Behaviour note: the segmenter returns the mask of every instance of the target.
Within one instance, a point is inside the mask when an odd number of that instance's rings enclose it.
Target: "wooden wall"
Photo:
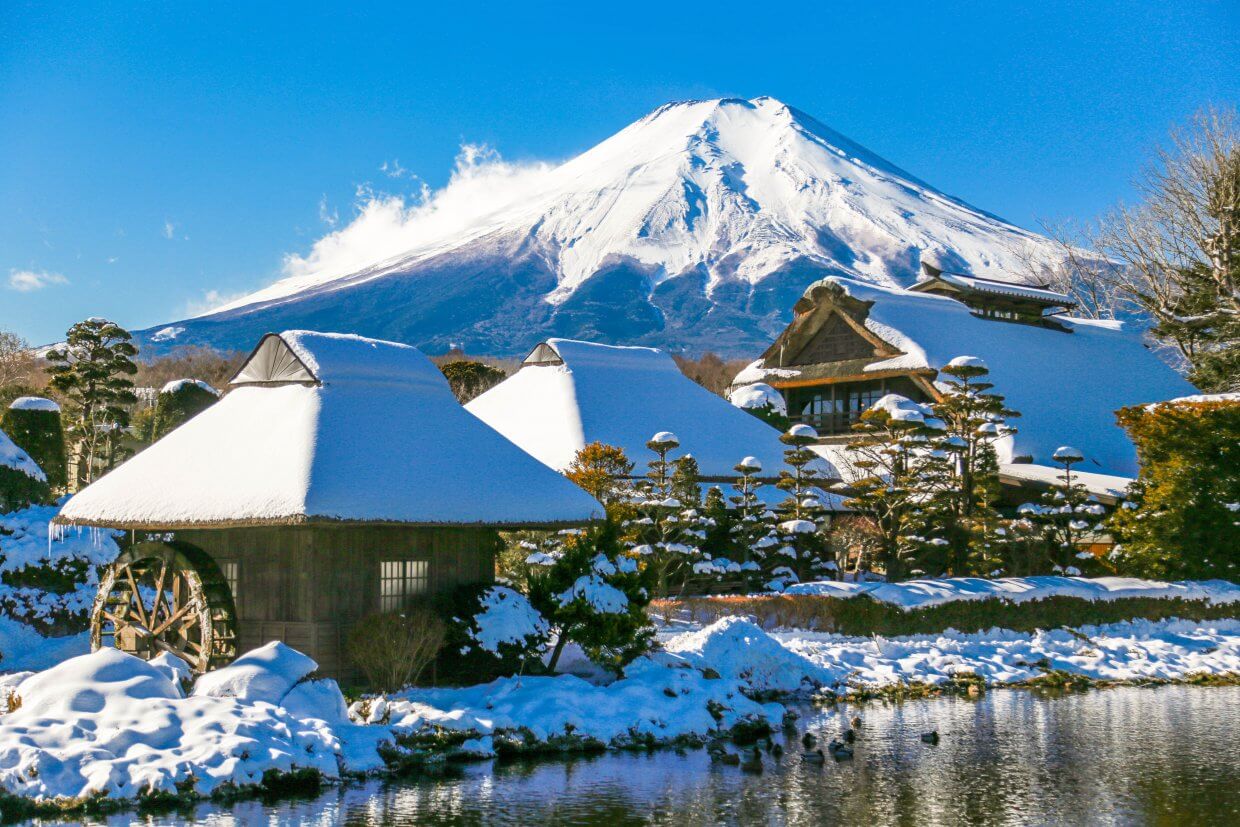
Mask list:
[[[278,638],[317,660],[322,675],[347,683],[357,683],[357,676],[347,657],[347,637],[358,620],[379,610],[380,561],[388,560],[426,560],[429,564],[429,594],[441,593],[461,584],[493,581],[497,533],[492,529],[343,526],[302,526],[261,528],[178,531],[175,539],[199,546],[220,563],[237,562],[238,582],[236,592],[241,653]]]

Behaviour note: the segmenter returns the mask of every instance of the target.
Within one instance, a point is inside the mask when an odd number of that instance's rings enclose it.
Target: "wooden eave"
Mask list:
[[[490,528],[498,530],[512,530],[523,529],[534,530],[584,526],[599,521],[594,519],[571,520],[567,521],[439,522],[428,521],[410,522],[391,520],[352,520],[295,515],[278,518],[199,521],[117,521],[93,520],[67,520],[57,516],[51,521],[57,525],[67,527],[80,527],[136,531],[165,532],[200,530],[221,530],[245,528],[287,527],[329,528],[370,527],[445,528]]]

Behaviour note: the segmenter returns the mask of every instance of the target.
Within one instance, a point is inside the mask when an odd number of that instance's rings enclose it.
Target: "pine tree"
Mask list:
[[[631,486],[628,481],[635,465],[627,457],[623,449],[596,441],[588,444],[578,451],[565,473],[567,477],[607,506],[631,496]]]
[[[990,574],[1002,569],[1004,545],[1008,540],[1005,522],[993,505],[999,494],[998,463],[994,442],[1015,432],[1006,420],[1020,415],[1004,405],[1004,397],[991,391],[993,385],[985,379],[990,372],[984,361],[974,356],[955,357],[941,370],[938,382],[943,396],[930,406],[936,424],[942,423],[941,434],[929,439],[929,460],[922,476],[931,492],[922,511],[921,524],[926,533],[922,545],[940,549],[943,570],[957,577],[971,573]]]
[[[844,504],[871,518],[874,526],[873,536],[877,543],[876,557],[888,580],[904,579],[911,570],[926,564],[917,553],[925,547],[923,537],[913,535],[912,530],[925,498],[924,469],[926,464],[929,439],[940,435],[930,407],[890,393],[864,413],[852,429],[858,435],[848,446],[852,466],[864,475],[850,484],[854,495]]]
[[[781,545],[772,513],[756,493],[764,484],[755,476],[763,470],[758,458],[747,456],[733,468],[739,474],[734,486],[737,493],[730,498],[734,520],[731,529],[734,548],[747,581],[751,587],[759,585],[764,570],[772,570],[775,566],[766,564],[768,558],[774,559],[775,551]]]
[[[648,463],[647,478],[637,485],[637,496],[634,505],[638,516],[626,522],[626,546],[632,553],[646,558],[646,566],[653,571],[658,594],[667,595],[674,589],[683,587],[690,572],[693,560],[701,555],[700,544],[705,535],[697,505],[698,492],[695,462],[683,464],[669,455],[679,444],[678,438],[670,432],[658,432],[646,444],[656,457]],[[682,497],[693,498],[686,502],[677,497],[678,492]]]
[[[802,581],[825,576],[838,569],[828,550],[826,535],[830,518],[820,499],[817,486],[820,481],[818,470],[819,458],[809,447],[817,442],[817,432],[808,425],[796,424],[779,438],[788,447],[784,454],[784,460],[788,468],[781,470],[777,486],[788,494],[777,510],[781,521],[778,526],[781,543],[772,555],[779,563],[767,572],[777,581]]]
[[[1072,574],[1080,574],[1076,562],[1091,559],[1092,555],[1080,547],[1082,535],[1097,528],[1099,519],[1105,516],[1105,509],[1073,475],[1072,466],[1084,460],[1081,451],[1069,446],[1061,446],[1053,453],[1053,459],[1062,465],[1064,470],[1058,477],[1058,482],[1043,494],[1041,504],[1027,503],[1019,507],[1018,512],[1036,527],[1045,546],[1045,569]]]
[[[128,332],[111,321],[95,317],[73,325],[69,330],[64,344],[48,352],[50,383],[66,401],[64,422],[67,440],[76,466],[75,477],[69,484],[81,487],[112,468],[121,459],[120,450],[124,430],[129,424],[129,409],[136,401],[131,378],[138,370],[132,359],[138,353]]]

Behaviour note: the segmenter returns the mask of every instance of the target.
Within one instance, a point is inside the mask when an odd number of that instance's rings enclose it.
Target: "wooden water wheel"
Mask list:
[[[194,546],[177,542],[143,542],[126,549],[103,575],[92,612],[91,625],[92,651],[107,645],[148,660],[166,651],[186,661],[195,673],[225,665],[236,657],[236,614],[232,595],[221,569],[208,554]]]

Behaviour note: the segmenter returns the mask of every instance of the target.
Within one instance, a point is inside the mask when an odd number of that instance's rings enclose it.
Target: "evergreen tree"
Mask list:
[[[1044,570],[1080,574],[1077,563],[1092,559],[1092,555],[1079,547],[1084,533],[1099,528],[1098,520],[1105,515],[1105,509],[1073,475],[1072,466],[1084,460],[1083,454],[1077,449],[1069,446],[1060,446],[1052,456],[1065,469],[1058,477],[1058,482],[1045,493],[1040,504],[1025,503],[1017,511],[1037,528],[1043,541],[1045,553]]]
[[[697,509],[698,497],[696,462],[684,463],[670,457],[670,452],[680,444],[678,438],[670,432],[658,432],[646,444],[656,457],[648,463],[647,479],[638,484],[635,503],[636,517],[627,522],[626,546],[634,554],[645,557],[647,567],[653,571],[658,595],[667,595],[674,589],[682,588],[695,558],[701,555],[700,545],[705,536],[701,515]]]
[[[1126,574],[1163,579],[1240,579],[1240,401],[1220,397],[1199,402],[1168,403],[1120,409],[1117,417],[1134,441],[1140,461],[1138,478],[1129,489],[1127,501],[1111,515],[1110,527],[1118,543],[1111,557]]]
[[[774,565],[764,565],[768,558],[774,559],[775,551],[781,544],[774,520],[774,515],[756,493],[764,484],[755,476],[763,470],[760,462],[756,457],[746,456],[733,468],[739,475],[734,486],[737,493],[730,498],[734,517],[731,532],[736,553],[750,586],[758,586],[764,569],[774,569]]]
[[[924,471],[926,466],[929,438],[941,436],[930,407],[890,393],[864,413],[852,429],[858,436],[848,445],[851,465],[863,475],[851,484],[853,495],[845,504],[870,518],[874,526],[873,539],[877,545],[875,557],[889,581],[904,579],[911,570],[926,565],[917,552],[925,548],[924,538],[910,534],[925,499]]]
[[[568,478],[592,495],[606,506],[631,497],[631,486],[628,481],[635,465],[627,457],[623,449],[596,441],[588,444],[578,451],[565,473]]]
[[[149,432],[142,435],[147,443],[153,443],[219,401],[219,394],[207,384],[193,380],[184,379],[169,383],[159,393],[149,421]]]
[[[504,371],[481,362],[469,360],[458,360],[441,365],[440,369],[447,380],[451,389],[461,404],[465,404],[501,382],[505,379],[506,375]]]
[[[783,454],[788,469],[781,469],[777,486],[789,495],[777,509],[781,521],[777,527],[781,543],[767,560],[777,564],[767,571],[777,581],[802,581],[825,576],[839,569],[828,551],[827,532],[830,518],[820,499],[817,486],[820,481],[818,470],[819,458],[809,447],[817,442],[817,432],[808,425],[796,424],[779,438],[788,447]]]
[[[120,450],[124,430],[129,424],[129,408],[136,401],[131,378],[138,370],[132,359],[138,353],[129,333],[111,321],[95,317],[73,325],[68,332],[66,342],[48,352],[50,383],[66,401],[64,425],[71,455],[75,464],[75,476],[69,483],[74,487],[81,487],[112,468],[121,459]]]
[[[943,395],[930,406],[937,433],[928,438],[927,462],[921,467],[920,482],[928,490],[912,531],[922,555],[940,565],[942,570],[956,577],[972,573],[991,574],[1001,569],[1008,536],[1004,521],[993,505],[999,494],[998,465],[994,442],[1016,432],[1005,421],[1020,414],[1004,406],[1004,397],[991,391],[993,385],[985,380],[990,371],[982,359],[964,355],[951,360],[940,372],[938,382]]]
[[[0,428],[41,467],[52,490],[63,490],[67,482],[67,466],[64,435],[59,406],[51,400],[38,397],[21,397],[11,404],[0,419]]]
[[[610,519],[602,524],[585,529],[564,531],[547,539],[542,549],[529,555],[530,569],[528,577],[530,602],[549,623],[556,636],[556,642],[548,663],[548,670],[553,672],[567,642],[577,643],[592,661],[618,672],[631,660],[649,649],[654,634],[646,609],[655,572],[621,551],[614,521]]]

